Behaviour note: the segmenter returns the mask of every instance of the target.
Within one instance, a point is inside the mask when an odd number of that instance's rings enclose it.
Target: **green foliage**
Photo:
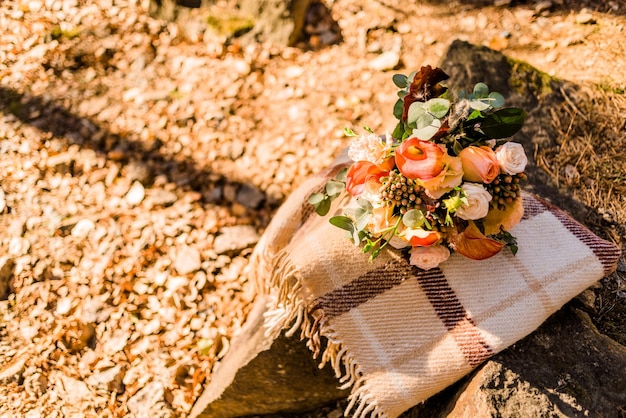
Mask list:
[[[409,78],[402,74],[394,74],[392,78],[393,83],[394,83],[398,88],[403,89],[407,88],[409,85]]]
[[[410,228],[420,228],[424,225],[428,230],[432,229],[432,225],[429,222],[425,214],[421,210],[417,209],[411,209],[405,213],[402,217],[402,221],[404,225]]]
[[[509,137],[513,135],[521,129],[526,119],[526,113],[523,109],[515,108],[506,108],[497,111],[487,116],[480,126],[480,129],[490,138],[497,139]]]
[[[323,191],[318,193],[314,193],[309,196],[307,200],[309,204],[313,205],[317,214],[321,216],[327,215],[330,210],[332,202],[335,199],[345,190],[345,183],[347,168],[343,168],[337,175],[336,178],[327,181]]]
[[[516,238],[507,231],[501,230],[500,234],[495,235],[494,238],[504,243],[511,251],[513,255],[516,255],[518,251],[518,246]]]
[[[348,137],[354,137],[358,136],[351,128],[345,127],[344,130],[344,135]]]

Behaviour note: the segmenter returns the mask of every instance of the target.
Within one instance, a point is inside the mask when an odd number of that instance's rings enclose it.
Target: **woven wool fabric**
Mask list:
[[[620,255],[619,247],[601,239],[559,209],[529,194],[523,194],[525,216],[511,232],[518,239],[519,251],[515,257],[506,249],[488,260],[474,261],[453,253],[440,267],[425,271],[409,264],[407,256],[398,250],[385,250],[372,262],[346,237],[345,232],[331,225],[327,218],[338,212],[347,201],[336,202],[328,217],[318,217],[306,200],[311,193],[319,191],[343,166],[338,165],[303,183],[279,210],[255,249],[251,263],[260,291],[276,296],[265,321],[269,333],[290,327],[290,334],[300,330],[317,356],[321,337],[329,339],[320,361],[331,363],[344,386],[353,388],[348,409],[355,417],[369,416],[394,417],[458,380],[488,358],[529,334],[564,304],[592,284],[615,269]]]

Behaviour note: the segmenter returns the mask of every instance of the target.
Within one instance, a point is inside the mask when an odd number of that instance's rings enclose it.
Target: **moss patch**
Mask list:
[[[555,78],[544,72],[542,72],[527,63],[510,58],[506,58],[511,68],[511,76],[509,80],[510,87],[522,96],[531,95],[541,99],[554,91],[552,85]]]
[[[215,30],[218,34],[229,37],[238,37],[250,31],[254,26],[254,20],[248,17],[235,15],[225,16],[209,15],[206,20],[208,26]]]

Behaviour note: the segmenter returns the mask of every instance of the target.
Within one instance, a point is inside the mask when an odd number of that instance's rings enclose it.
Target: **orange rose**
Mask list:
[[[489,184],[500,174],[500,166],[495,152],[490,148],[486,146],[477,147],[473,146],[469,146],[461,151],[458,155],[461,160],[464,173],[463,178],[468,181],[472,182],[476,182]]]
[[[443,169],[443,159],[446,154],[444,150],[437,145],[429,141],[424,141],[414,137],[406,140],[395,150],[395,161],[398,168],[403,175],[410,179],[414,179],[429,180],[439,175]]]
[[[483,234],[473,222],[470,222],[467,228],[459,234],[452,237],[451,242],[456,252],[468,258],[475,260],[481,260],[489,258],[497,254],[503,248],[504,244],[500,242],[487,237]]]
[[[364,192],[367,184],[368,189],[372,190],[377,184],[380,188],[380,178],[386,176],[393,167],[393,158],[387,158],[380,166],[368,161],[357,161],[350,166],[346,175],[346,189],[352,196],[358,196]]]

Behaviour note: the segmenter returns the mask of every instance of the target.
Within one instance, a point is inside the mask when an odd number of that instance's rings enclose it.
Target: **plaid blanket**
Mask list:
[[[317,357],[320,353],[320,338],[329,340],[321,354],[321,363],[330,362],[342,384],[352,390],[347,413],[357,416],[395,417],[458,380],[488,358],[531,333],[548,317],[573,297],[616,268],[621,251],[615,245],[599,238],[564,212],[529,193],[523,196],[525,211],[524,219],[511,231],[519,242],[519,251],[515,257],[507,249],[487,260],[475,261],[454,254],[438,268],[425,271],[409,264],[407,255],[397,250],[385,250],[372,262],[345,236],[345,232],[329,224],[328,218],[349,203],[348,198],[336,201],[329,215],[321,218],[306,201],[309,195],[320,190],[344,165],[338,164],[301,185],[280,208],[255,249],[251,264],[260,291],[273,296],[266,320],[267,333],[272,335],[288,328],[289,335],[299,331]]]

